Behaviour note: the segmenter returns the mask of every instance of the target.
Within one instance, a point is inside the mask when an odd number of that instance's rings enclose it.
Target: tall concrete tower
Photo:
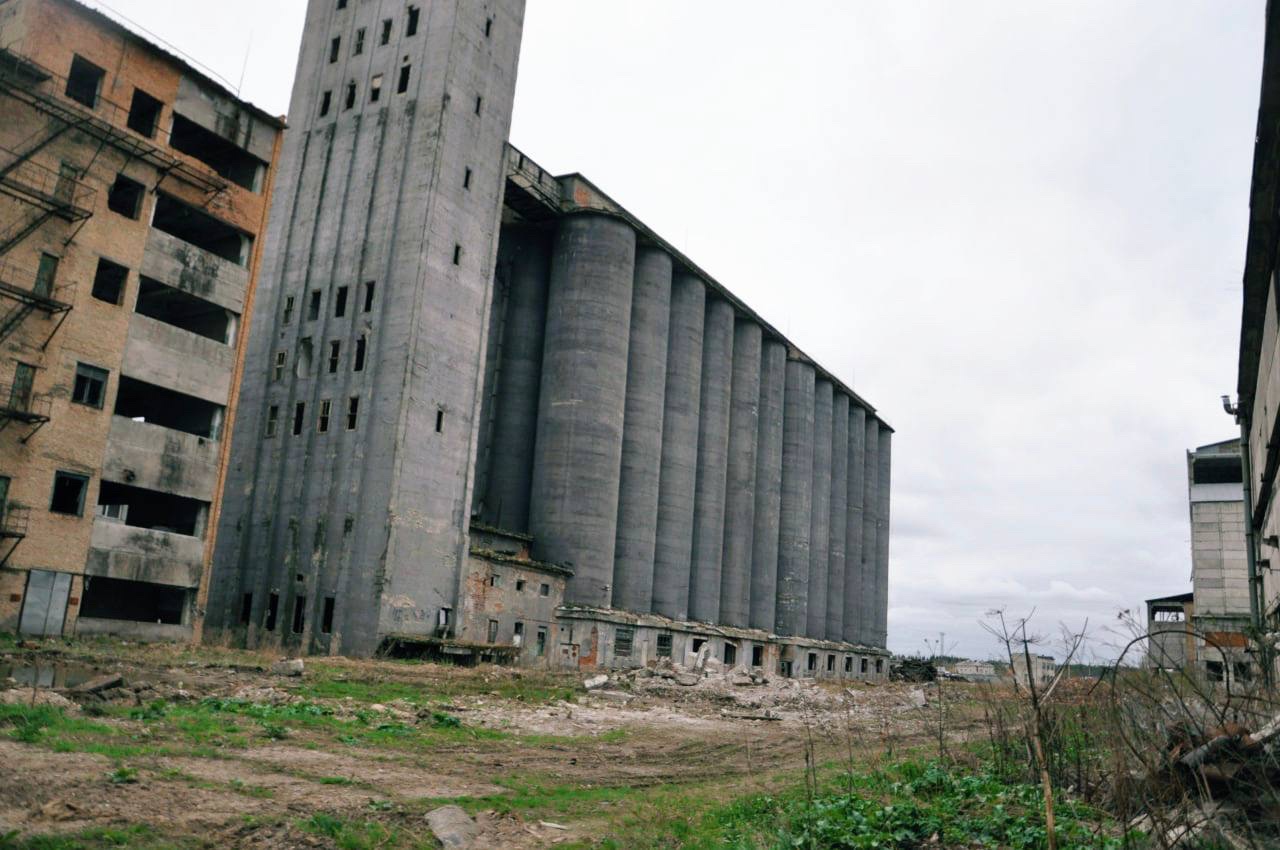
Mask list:
[[[504,144],[509,131],[524,10],[524,0],[310,0],[273,204],[219,531],[204,633],[243,629],[249,645],[290,645],[308,651],[368,654],[385,633],[431,634],[456,615],[461,564],[465,560],[480,390],[504,181]]]

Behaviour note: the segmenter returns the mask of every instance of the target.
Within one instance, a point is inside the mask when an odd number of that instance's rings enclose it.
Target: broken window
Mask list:
[[[759,667],[763,666],[764,654],[764,648],[759,645],[752,645],[752,652],[751,663],[753,667]]]
[[[700,637],[694,637],[691,643],[691,649],[694,654],[698,653],[707,642],[706,638]]]
[[[726,665],[731,667],[736,664],[736,658],[737,648],[735,644],[725,641],[723,649],[723,660]]]
[[[357,426],[359,406],[359,397],[350,397],[348,401],[347,414],[347,430],[354,430]]]
[[[329,358],[328,363],[328,372],[331,374],[336,373],[340,360],[340,354],[341,342],[336,340],[330,342]]]
[[[158,192],[152,226],[202,250],[242,266],[245,264],[252,242],[252,237],[200,210],[163,193]]]
[[[817,667],[817,655],[814,651],[807,654],[807,671],[816,671]]]
[[[240,615],[240,624],[248,624],[251,620],[253,596],[252,592],[245,592],[242,597],[242,603]]]
[[[14,379],[8,402],[8,409],[23,412],[29,411],[32,399],[36,367],[30,364],[19,362],[15,365]]]
[[[273,437],[277,434],[279,415],[279,405],[270,405],[267,412],[265,432],[265,437]]]
[[[489,38],[491,35],[493,23],[493,18],[491,17],[486,19],[484,34],[486,38]]]
[[[464,170],[463,188],[469,190],[472,176],[472,170],[470,167],[466,167]]]
[[[1185,611],[1180,608],[1175,609],[1157,609],[1153,611],[1153,620],[1156,622],[1181,622],[1185,620]]]
[[[377,74],[372,77],[370,87],[370,101],[375,102],[379,101],[383,78],[383,74]]]
[[[347,8],[347,0],[337,0],[337,9],[340,10]]]
[[[189,591],[185,588],[149,582],[95,576],[86,578],[81,601],[80,616],[85,617],[173,625],[182,625],[187,607]]]
[[[106,370],[82,363],[77,363],[71,402],[101,409],[104,403],[108,374]]]
[[[390,19],[384,19],[381,26],[380,39],[379,41],[380,45],[387,45],[390,41],[393,29],[393,21]]]
[[[319,316],[322,302],[322,293],[319,289],[311,291],[308,309],[308,320],[311,321],[317,320]]]
[[[860,658],[860,673],[865,674],[868,672],[868,659],[864,658]]]
[[[535,645],[535,657],[542,657],[545,653],[547,630],[543,627],[539,627],[536,634]]]
[[[292,432],[295,435],[301,435],[305,419],[305,402],[297,402],[295,408]]]
[[[354,106],[356,99],[357,87],[355,81],[348,82],[344,103],[344,108],[348,110]]]
[[[318,420],[318,432],[325,433],[328,431],[332,405],[330,400],[325,399],[320,401],[320,410]]]
[[[193,334],[227,345],[232,344],[235,316],[225,308],[191,294],[184,290],[170,286],[143,275],[141,279],[135,308],[136,312]]]
[[[498,574],[495,573],[490,575],[488,579],[487,584],[492,587],[499,587],[501,584],[501,580]]]
[[[89,476],[63,471],[55,471],[50,508],[51,512],[75,516],[83,516],[85,497],[88,488]]]
[[[122,174],[118,174],[114,183],[108,191],[107,203],[109,210],[116,213],[135,220],[139,218],[142,200],[145,190],[144,186],[138,182],[126,177]]]
[[[325,634],[331,633],[333,629],[334,614],[335,608],[335,597],[331,596],[326,596],[324,600],[322,613],[321,632]]]
[[[791,661],[784,661],[780,660],[778,665],[779,675],[790,678],[792,676],[793,666]]]
[[[295,296],[286,296],[283,314],[283,324],[288,324],[291,322],[295,305]]]
[[[438,433],[442,433],[443,427],[444,413],[443,409],[438,409],[437,412],[435,426],[435,431]]]
[[[548,597],[550,592],[550,586],[546,583],[541,583],[539,589],[539,596],[544,597]]]
[[[114,305],[120,304],[126,284],[128,268],[100,257],[98,263],[93,282],[91,293],[94,298]]]
[[[883,673],[883,659],[877,659],[875,663],[875,671],[878,675]]]
[[[826,660],[826,672],[835,672],[835,656],[832,654],[828,654]]]
[[[409,85],[411,69],[411,65],[406,64],[399,69],[399,73],[397,85],[397,92],[402,94],[408,91]]]
[[[452,263],[455,265],[460,265],[462,249],[459,244],[455,244],[452,257]]]
[[[844,673],[852,673],[853,665],[853,660],[852,656],[846,656],[844,660]]]
[[[419,20],[419,8],[415,6],[409,6],[407,11],[406,36],[414,36],[417,32]]]
[[[672,646],[673,640],[671,634],[659,634],[656,638],[656,653],[657,657],[671,657],[672,653]]]
[[[634,637],[634,630],[629,627],[618,627],[615,632],[614,645],[614,655],[620,657],[629,657],[632,653]]]
[[[95,108],[99,93],[105,74],[104,70],[80,56],[75,54],[72,61],[65,90],[66,96],[90,108]]]
[[[519,647],[522,643],[524,631],[524,623],[518,621],[513,624],[513,632],[512,645]]]
[[[311,337],[303,337],[299,342],[299,351],[295,366],[295,375],[300,378],[305,377],[310,373],[313,354],[313,347]]]
[[[342,286],[337,289],[335,297],[334,317],[340,318],[345,316],[349,287]]]
[[[210,167],[220,176],[250,191],[258,191],[258,177],[267,165],[237,144],[217,133],[175,112],[173,116],[170,144],[173,148],[194,158]]]
[[[365,39],[366,29],[362,27],[356,30],[353,48],[353,55],[361,55],[363,52]]]
[[[119,379],[114,410],[114,415],[140,422],[146,422],[201,437],[219,440],[225,407],[209,401],[121,375]]]
[[[375,282],[370,281],[365,283],[365,290],[363,308],[363,312],[367,313],[371,312],[373,303],[375,288]]]
[[[154,137],[162,109],[162,102],[140,89],[135,88],[127,121],[127,127],[149,138]]]
[[[204,523],[208,502],[145,488],[108,481],[101,481],[98,500],[99,504],[124,506],[123,517],[127,526],[200,538],[204,534]]]
[[[475,99],[474,108],[474,115],[480,115],[482,110],[482,97],[478,95]]]
[[[302,634],[305,622],[305,613],[306,595],[295,596],[295,600],[292,619],[292,632],[295,634]]]
[[[488,622],[487,642],[491,644],[496,643],[498,635],[499,621],[491,619]]]
[[[525,588],[526,581],[522,579],[518,579],[516,582],[515,589],[518,592],[523,592]]]
[[[287,363],[287,352],[283,351],[277,351],[275,357],[272,374],[272,381],[278,381],[282,379]]]
[[[322,96],[319,110],[319,114],[322,118],[327,115],[331,106],[332,94],[331,90],[327,90],[322,93]]]
[[[356,342],[356,347],[353,365],[353,371],[358,372],[363,371],[365,362],[366,347],[367,341],[366,335],[361,335]]]
[[[337,62],[340,52],[340,48],[341,40],[339,35],[332,38],[330,45],[329,58],[329,63],[332,64]]]
[[[277,593],[270,593],[268,604],[265,614],[264,627],[267,631],[274,631],[277,617],[279,598]]]
[[[1227,456],[1225,457],[1210,457],[1194,459],[1192,467],[1193,484],[1230,483],[1241,483],[1243,479],[1241,458],[1237,456]]]
[[[46,253],[42,253],[39,260],[33,291],[35,295],[47,298],[51,296],[56,279],[58,266],[60,261],[59,257]]]

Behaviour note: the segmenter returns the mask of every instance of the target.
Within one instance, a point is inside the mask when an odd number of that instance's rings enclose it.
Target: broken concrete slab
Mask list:
[[[454,805],[447,805],[433,810],[426,815],[427,822],[433,834],[443,847],[452,850],[471,847],[481,831],[479,827],[461,807]]]
[[[125,683],[122,675],[116,673],[102,675],[89,680],[71,689],[73,693],[88,694],[96,694],[113,688],[122,687]]]
[[[272,675],[291,677],[303,675],[305,667],[303,659],[299,658],[292,659],[282,659],[272,664],[271,671]]]
[[[588,690],[592,690],[600,688],[607,684],[609,680],[608,675],[603,674],[584,679],[583,686]]]

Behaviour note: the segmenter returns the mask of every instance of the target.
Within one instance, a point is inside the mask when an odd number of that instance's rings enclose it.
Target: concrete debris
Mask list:
[[[910,709],[921,709],[927,706],[927,699],[922,689],[913,689],[907,695],[907,700],[903,707]]]
[[[446,805],[433,810],[425,816],[432,832],[444,849],[471,848],[480,832],[479,827],[463,809],[455,805]]]
[[[272,675],[291,677],[302,676],[304,672],[304,661],[300,658],[282,659],[272,664],[271,671]]]
[[[545,828],[566,831],[569,829],[567,826],[552,822],[544,821],[540,821],[539,825]]]
[[[23,688],[0,692],[0,703],[10,705],[24,705],[45,706],[62,709],[71,712],[78,711],[79,707],[76,703],[56,692],[45,689],[37,689]]]
[[[96,694],[113,688],[122,687],[124,683],[123,675],[117,674],[107,674],[93,678],[73,688],[73,692],[84,694]]]
[[[588,690],[594,690],[602,687],[609,682],[609,676],[605,674],[601,674],[596,676],[590,677],[583,681],[583,686]]]

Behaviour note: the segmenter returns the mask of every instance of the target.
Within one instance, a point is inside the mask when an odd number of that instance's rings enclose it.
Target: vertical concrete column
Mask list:
[[[617,540],[614,560],[613,607],[646,614],[651,609],[661,460],[671,296],[672,260],[666,252],[654,247],[643,247],[637,250],[634,278],[619,497]]]
[[[734,310],[729,303],[719,298],[711,298],[707,301],[703,350],[701,400],[698,447],[698,460],[690,589],[689,616],[695,620],[716,622],[720,609],[720,592],[724,536],[730,401],[733,362]]]
[[[609,217],[590,214],[566,217],[559,225],[552,256],[530,513],[530,530],[534,537],[534,555],[542,560],[570,564],[575,571],[566,591],[566,602],[607,607],[611,599],[623,428],[636,235],[628,224]]]
[[[719,623],[745,628],[749,623],[755,512],[761,366],[762,329],[755,321],[744,319],[736,321],[734,329],[726,499],[726,515],[724,524]]]
[[[784,419],[784,390],[786,379],[786,345],[774,337],[764,341],[762,348],[757,446],[757,460],[751,584],[750,589],[750,627],[773,631],[776,625],[778,557],[781,501]]]
[[[876,628],[876,606],[878,597],[876,567],[878,506],[878,450],[879,424],[874,415],[867,415],[865,421],[863,512],[863,535],[861,557],[861,567],[862,577],[859,609],[860,631],[860,642],[867,645],[874,645]]]
[[[846,544],[848,513],[847,500],[849,397],[842,392],[837,392],[834,398],[832,416],[832,453],[830,486],[829,561],[826,600],[826,639],[836,641],[843,640],[844,589],[846,578]]]
[[[776,615],[776,633],[786,636],[804,635],[807,629],[812,501],[815,371],[813,365],[789,359],[786,365],[782,472]]]
[[[848,434],[848,469],[847,492],[848,513],[845,544],[846,576],[844,591],[844,619],[842,625],[842,640],[853,643],[861,643],[862,557],[864,485],[865,475],[865,409],[852,402],[849,411]]]
[[[688,616],[689,586],[692,552],[694,506],[696,486],[703,341],[706,309],[706,291],[704,283],[695,275],[681,269],[674,272],[672,285],[657,526],[652,600],[653,612],[681,620]]]
[[[810,549],[809,598],[806,634],[813,638],[824,638],[826,633],[826,596],[828,579],[830,528],[830,496],[831,478],[833,385],[828,379],[818,379],[815,387],[812,477],[813,492],[810,519],[811,536]]]
[[[878,500],[876,563],[877,588],[876,611],[877,630],[876,634],[877,646],[886,647],[887,638],[888,576],[889,564],[891,453],[892,431],[882,423],[879,429],[877,482],[879,495]]]
[[[548,234],[520,228],[509,228],[502,231],[502,253],[498,261],[505,266],[508,284],[506,314],[502,327],[502,344],[497,381],[486,493],[484,500],[486,521],[501,528],[523,532],[528,530],[530,490],[536,437],[550,261],[550,243]]]

